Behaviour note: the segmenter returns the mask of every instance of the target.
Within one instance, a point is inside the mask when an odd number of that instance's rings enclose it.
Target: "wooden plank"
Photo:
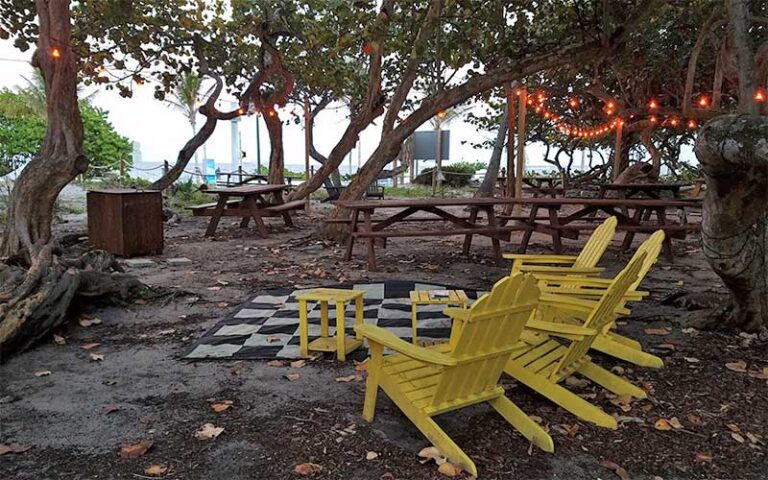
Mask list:
[[[287,189],[289,185],[279,184],[264,184],[262,185],[243,185],[234,187],[218,188],[203,190],[206,193],[216,194],[239,195],[267,194],[281,191]]]
[[[362,231],[358,231],[351,234],[355,237],[367,238],[408,237],[435,236],[440,237],[462,235],[481,235],[490,237],[495,236],[502,240],[509,241],[509,236],[504,234],[514,231],[521,231],[531,228],[526,226],[506,226],[502,227],[487,227],[467,228],[444,230],[407,230],[366,232]]]
[[[340,207],[351,209],[369,209],[373,210],[384,208],[426,207],[431,206],[439,207],[450,206],[460,206],[464,207],[511,204],[549,206],[577,205],[592,206],[626,207],[631,208],[638,206],[649,207],[663,206],[668,207],[697,207],[702,204],[701,200],[643,199],[577,198],[566,197],[560,198],[527,198],[517,199],[504,197],[506,198],[431,198],[355,201],[337,202]]]

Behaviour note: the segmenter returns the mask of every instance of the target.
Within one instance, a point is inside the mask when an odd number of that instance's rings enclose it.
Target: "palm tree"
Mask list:
[[[200,103],[200,91],[202,84],[202,78],[193,73],[185,73],[179,76],[179,80],[174,89],[173,95],[174,99],[167,99],[168,103],[174,107],[186,117],[191,127],[193,135],[197,132],[197,113]],[[199,158],[197,150],[195,153],[195,172],[199,171]],[[205,143],[203,146],[205,153]]]

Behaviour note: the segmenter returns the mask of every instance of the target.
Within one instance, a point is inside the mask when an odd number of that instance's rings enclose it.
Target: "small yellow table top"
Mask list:
[[[355,300],[355,299],[364,295],[366,291],[360,290],[339,289],[329,288],[317,288],[304,293],[295,297],[299,300],[312,301],[343,302]]]
[[[419,290],[410,292],[410,299],[412,303],[425,304],[468,304],[469,300],[466,294],[463,290]],[[447,296],[443,295],[436,296],[433,292],[447,293]]]

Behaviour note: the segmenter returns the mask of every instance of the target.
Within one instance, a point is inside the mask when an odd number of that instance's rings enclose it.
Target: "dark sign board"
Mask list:
[[[433,130],[431,131],[418,131],[414,133],[414,159],[421,160],[435,160],[437,155],[437,132]],[[443,130],[441,134],[442,152],[442,160],[449,160],[450,156],[450,130]]]

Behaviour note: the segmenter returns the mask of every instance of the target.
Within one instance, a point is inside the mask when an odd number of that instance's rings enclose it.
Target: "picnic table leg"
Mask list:
[[[228,196],[223,194],[220,194],[214,211],[208,226],[204,235],[209,237],[214,235],[221,217],[227,204]]]
[[[631,246],[634,239],[635,232],[627,231],[621,246],[621,252],[628,250]],[[642,218],[645,212],[645,208],[638,206],[635,211],[632,217],[631,225],[639,225]]]
[[[375,249],[375,238],[371,236],[366,237],[368,248],[367,247],[368,255],[368,271],[375,271],[377,267],[376,268]],[[372,226],[371,211],[366,209],[363,213],[364,217],[364,231],[367,235],[373,233]]]
[[[248,225],[250,221],[251,217],[251,216],[247,214],[243,216],[240,224],[240,228],[247,228]],[[240,208],[249,208],[250,204],[250,198],[246,196],[241,203]]]
[[[560,227],[558,213],[557,209],[553,207],[549,207],[548,210],[550,225],[553,231],[552,236],[554,251],[557,255],[562,253],[561,232],[559,228]]]
[[[498,264],[502,264],[503,259],[501,251],[500,242],[499,238],[496,236],[491,236],[491,238],[493,249],[494,257],[497,263]],[[487,225],[490,227],[497,227],[497,223],[495,215],[494,206],[490,205],[485,209],[487,217]]]
[[[354,210],[350,226],[349,235],[347,241],[345,260],[351,260],[355,239],[356,240],[354,233],[357,231],[357,227],[359,215],[359,210]]]
[[[669,235],[665,235],[663,243],[663,246],[665,257],[670,263],[674,263],[674,254],[672,245],[672,241]],[[666,211],[664,207],[659,207],[654,209],[656,214],[659,225],[663,226],[666,225]]]
[[[468,233],[465,237],[462,251],[463,255],[468,255],[470,250],[473,235]],[[478,208],[474,207],[470,209],[470,216],[468,222],[474,224],[475,224],[477,219],[478,213]]]
[[[248,203],[248,207],[255,222],[258,228],[259,233],[262,238],[268,238],[268,231],[266,226],[259,212],[258,206],[254,200],[250,198],[245,199]]]
[[[536,218],[538,214],[538,205],[532,205],[530,214],[527,222],[529,229],[524,232],[519,249],[518,248],[518,253],[522,254],[526,252],[531,237],[536,224]]]

